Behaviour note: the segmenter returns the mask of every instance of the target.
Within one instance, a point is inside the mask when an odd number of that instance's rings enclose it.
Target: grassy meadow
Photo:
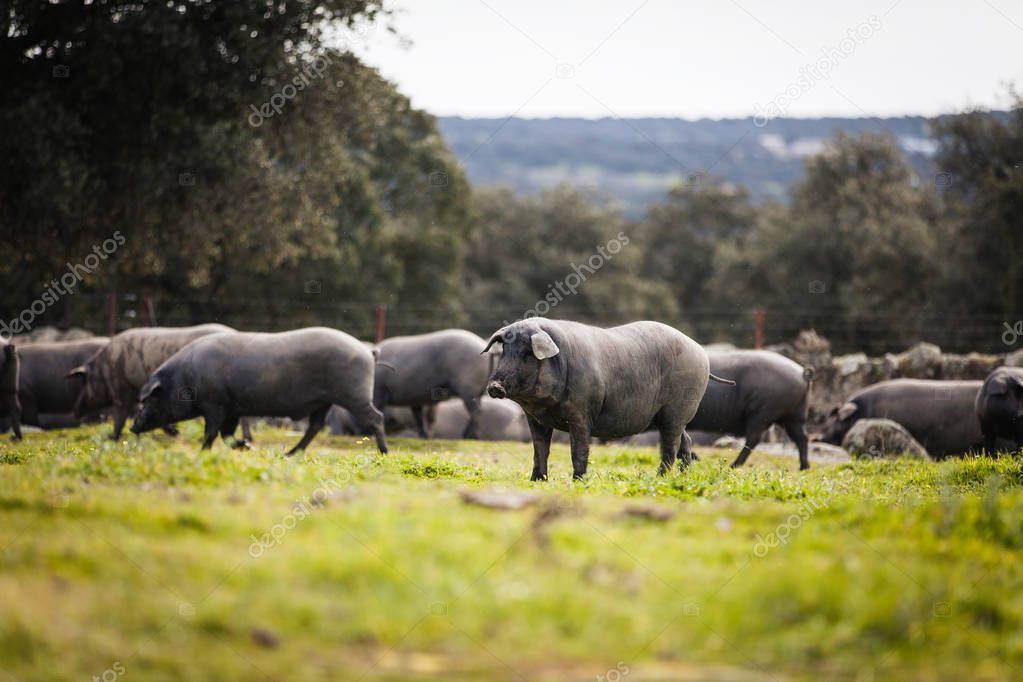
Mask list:
[[[300,434],[269,428],[258,429],[254,450],[198,449],[201,422],[184,423],[181,436],[152,435],[108,442],[109,425],[27,435],[23,443],[0,443],[0,680],[400,680],[441,678],[456,680],[1023,680],[1023,460],[1011,457],[924,463],[907,460],[820,464],[801,474],[794,458],[754,454],[744,470],[729,469],[733,451],[697,448],[701,459],[687,472],[657,478],[655,448],[594,446],[588,480],[572,483],[567,446],[554,445],[548,483],[529,483],[530,444],[391,439],[391,455],[379,456],[370,440],[320,435],[305,455],[281,457]],[[485,491],[484,500],[520,508],[494,508],[465,499]]]

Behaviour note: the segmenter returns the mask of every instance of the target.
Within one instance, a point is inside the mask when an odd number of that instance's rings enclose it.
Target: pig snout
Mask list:
[[[490,397],[497,399],[502,399],[507,397],[507,393],[503,385],[497,381],[490,381],[487,386],[487,392]]]

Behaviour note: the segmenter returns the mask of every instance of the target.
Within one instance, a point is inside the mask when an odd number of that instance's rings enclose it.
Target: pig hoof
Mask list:
[[[247,440],[241,439],[243,440],[238,440],[233,444],[232,448],[242,450],[253,450],[251,445]]]
[[[546,481],[548,477],[544,474],[542,474],[535,472],[533,472],[530,479],[532,481]]]

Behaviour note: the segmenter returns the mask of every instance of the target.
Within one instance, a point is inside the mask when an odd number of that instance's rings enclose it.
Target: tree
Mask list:
[[[642,273],[651,280],[665,283],[670,289],[682,318],[679,324],[700,338],[708,340],[724,336],[735,317],[728,308],[733,299],[727,291],[720,291],[711,284],[711,279],[718,266],[719,250],[727,243],[744,241],[756,225],[757,213],[745,189],[717,179],[695,176],[694,180],[675,186],[663,201],[650,208],[637,228],[644,253]]]
[[[1014,104],[1007,116],[998,116],[989,112],[973,111],[940,119],[934,124],[939,146],[936,162],[940,170],[936,182],[946,201],[946,216],[949,227],[947,243],[956,245],[949,257],[956,265],[949,269],[942,293],[948,309],[962,315],[985,315],[995,320],[988,333],[994,336],[1004,320],[1010,324],[1019,319],[1023,300],[1023,230],[1020,225],[1023,212],[1023,96],[1013,91]]]
[[[801,328],[814,327],[840,343],[879,352],[920,340],[923,320],[931,301],[926,283],[933,282],[936,242],[934,196],[919,187],[915,176],[892,137],[868,134],[857,137],[838,134],[823,153],[807,160],[805,179],[794,188],[791,206],[786,210],[768,210],[747,241],[722,251],[722,266],[713,286],[736,285],[749,302],[770,309],[772,334],[787,339]]]
[[[181,322],[217,316],[247,326],[277,326],[328,319],[357,325],[367,320],[374,302],[421,303],[429,294],[449,300],[460,282],[461,242],[469,226],[468,185],[428,115],[416,109],[371,67],[327,44],[329,34],[379,18],[380,0],[292,0],[275,4],[214,0],[51,2],[12,0],[0,18],[0,84],[7,95],[0,107],[0,128],[20,132],[0,138],[0,231],[19,259],[1,264],[0,312],[9,317],[37,297],[48,281],[116,231],[124,235],[127,243],[80,287],[94,290],[148,288],[164,299],[164,319]],[[420,258],[423,245],[436,245],[431,258]],[[457,301],[445,308],[457,316]]]
[[[511,188],[478,189],[474,200],[479,214],[477,227],[470,242],[466,265],[466,291],[477,327],[483,328],[533,315],[585,320],[606,324],[645,318],[672,319],[676,311],[667,286],[646,278],[642,270],[645,246],[618,209],[591,193],[563,185],[534,197],[515,195]]]

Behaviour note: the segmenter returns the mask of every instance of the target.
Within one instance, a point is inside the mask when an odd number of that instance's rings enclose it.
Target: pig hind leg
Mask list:
[[[305,449],[325,424],[326,415],[331,404],[327,404],[317,408],[310,414],[307,429],[300,441],[291,450],[287,452],[287,456],[291,456],[297,452]]]
[[[678,454],[678,466],[680,471],[685,471],[692,462],[699,459],[692,449],[692,439],[687,432],[683,430],[681,436]]]
[[[735,468],[741,467],[745,463],[752,451],[760,442],[763,432],[769,425],[759,421],[751,421],[746,422],[745,437],[746,441],[740,453],[731,466]]]
[[[798,450],[800,465],[800,470],[804,470],[809,469],[808,452],[808,440],[805,432],[803,419],[799,418],[790,418],[781,423],[788,436],[795,444]]]
[[[589,427],[581,418],[570,425],[570,444],[573,473],[573,480],[581,480],[587,472],[591,437],[591,432]]]
[[[656,415],[653,423],[659,432],[660,440],[661,460],[658,471],[659,475],[665,475],[673,466],[680,449],[684,433],[684,426],[680,415],[674,410],[666,406]],[[686,464],[690,463],[687,456]]]

